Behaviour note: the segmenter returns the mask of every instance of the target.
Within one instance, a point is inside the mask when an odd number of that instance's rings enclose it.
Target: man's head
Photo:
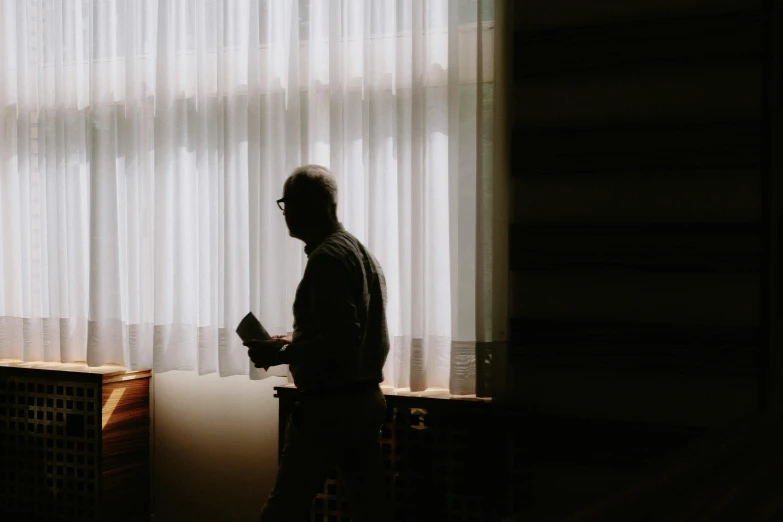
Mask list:
[[[285,183],[281,203],[289,233],[293,237],[307,241],[324,230],[333,226],[338,222],[337,215],[337,184],[331,173],[327,168],[317,165],[304,165],[294,170]]]

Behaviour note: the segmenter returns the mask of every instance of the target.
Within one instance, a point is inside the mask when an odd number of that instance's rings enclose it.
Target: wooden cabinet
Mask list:
[[[395,520],[402,522],[435,521],[452,521],[493,522],[503,520],[528,506],[532,498],[532,471],[526,411],[487,400],[441,397],[430,394],[426,396],[401,395],[390,393],[386,395],[387,413],[382,432],[382,445],[385,457],[387,483]],[[311,522],[350,522],[346,499],[338,474],[334,473],[325,483],[323,489],[315,498],[311,511]],[[281,452],[288,418],[298,398],[296,387],[289,385],[275,388],[280,406],[279,452]]]
[[[111,521],[148,520],[150,511],[150,419],[149,398],[150,370],[131,372],[117,366],[93,368],[74,364],[0,363],[0,509],[0,520],[27,521]]]

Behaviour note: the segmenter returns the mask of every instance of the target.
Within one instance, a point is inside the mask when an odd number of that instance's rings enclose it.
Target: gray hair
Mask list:
[[[323,205],[332,212],[336,212],[338,197],[338,191],[336,181],[333,175],[326,167],[311,164],[301,166],[295,169],[286,180],[283,190],[287,193],[292,190],[298,195],[312,203],[318,205]]]

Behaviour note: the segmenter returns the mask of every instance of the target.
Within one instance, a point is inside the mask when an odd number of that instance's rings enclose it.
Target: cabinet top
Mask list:
[[[145,369],[132,371],[121,365],[107,365],[91,367],[84,363],[31,362],[27,362],[11,359],[0,359],[0,375],[22,375],[26,377],[31,377],[35,375],[62,380],[71,380],[101,382],[112,382],[142,378],[149,378],[151,374],[151,369]]]

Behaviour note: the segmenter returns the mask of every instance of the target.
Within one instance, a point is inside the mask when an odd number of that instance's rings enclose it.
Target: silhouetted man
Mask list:
[[[321,490],[330,471],[337,467],[347,491],[350,513],[355,522],[386,522],[391,520],[384,488],[380,430],[385,415],[386,403],[379,386],[383,379],[382,369],[389,350],[389,340],[385,315],[386,287],[382,270],[376,259],[354,236],[347,232],[337,219],[337,185],[328,169],[313,164],[297,168],[285,182],[283,198],[278,201],[291,236],[304,241],[308,261],[293,304],[294,324],[293,339],[278,335],[270,341],[247,341],[249,355],[256,367],[289,364],[300,398],[289,420],[275,486],[261,513],[261,522],[305,521],[314,497]]]

